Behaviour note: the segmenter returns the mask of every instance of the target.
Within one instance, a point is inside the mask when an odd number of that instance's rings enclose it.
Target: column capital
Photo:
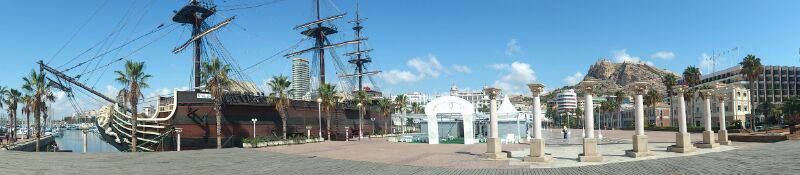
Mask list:
[[[538,95],[544,91],[544,85],[539,83],[530,83],[532,84],[528,84],[528,86],[534,97]]]
[[[688,90],[688,86],[684,85],[676,85],[672,86],[673,90],[675,93],[679,93],[681,94],[687,91]]]
[[[579,84],[579,88],[583,89],[586,94],[592,94],[597,87],[598,81],[594,79],[588,78],[586,79],[585,79]]]
[[[698,90],[698,93],[702,99],[711,98],[713,98],[714,93],[714,89],[702,89]]]
[[[633,84],[634,91],[636,95],[644,95],[647,91],[650,86],[650,83],[648,82],[638,81]]]
[[[485,87],[483,90],[486,95],[492,100],[496,99],[496,98],[499,94],[500,93],[500,89],[492,87]]]
[[[175,132],[178,133],[182,133],[183,129],[184,128],[174,128]]]

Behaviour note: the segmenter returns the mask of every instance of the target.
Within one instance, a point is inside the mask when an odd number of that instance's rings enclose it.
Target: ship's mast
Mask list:
[[[315,46],[319,48],[318,50],[318,54],[320,66],[320,75],[319,77],[320,85],[323,85],[325,82],[325,69],[324,48],[322,47],[326,38],[326,32],[322,32],[324,31],[318,29],[322,29],[322,23],[317,23],[316,31],[315,40],[316,38]],[[316,0],[316,15],[318,22],[321,18],[320,13],[320,1]],[[333,30],[334,34],[337,31]]]
[[[317,51],[320,66],[319,67],[319,85],[325,84],[326,80],[325,65],[325,50],[350,44],[359,44],[363,39],[359,39],[333,44],[329,43],[327,36],[337,33],[339,32],[331,27],[324,26],[323,23],[332,21],[344,17],[345,13],[323,18],[321,15],[319,0],[316,0],[315,8],[316,14],[316,20],[314,21],[299,25],[294,28],[296,30],[306,28],[301,34],[315,39],[314,47],[283,55],[288,58],[312,51]]]
[[[182,45],[174,49],[172,53],[177,53],[190,45],[194,45],[193,66],[193,79],[194,87],[197,91],[201,84],[201,70],[200,66],[201,62],[201,58],[203,53],[202,40],[204,36],[230,23],[235,18],[233,17],[229,18],[222,22],[209,28],[204,31],[203,26],[205,20],[216,12],[215,7],[209,7],[200,3],[196,0],[192,0],[185,6],[175,13],[172,20],[177,23],[188,24],[192,25],[192,38]]]
[[[355,55],[355,58],[348,61],[350,63],[356,65],[356,70],[354,74],[344,75],[342,77],[357,77],[358,81],[358,92],[363,92],[364,88],[363,83],[363,77],[365,76],[379,73],[381,71],[364,72],[365,68],[364,65],[373,61],[365,54],[371,51],[371,49],[366,50],[362,50],[361,43],[356,43],[356,51],[345,54],[351,56]],[[356,0],[356,18],[349,23],[353,23],[356,25],[352,28],[355,32],[356,40],[362,40],[361,32],[363,28],[361,25],[362,22],[366,20],[366,18],[361,18],[360,15],[359,4]]]

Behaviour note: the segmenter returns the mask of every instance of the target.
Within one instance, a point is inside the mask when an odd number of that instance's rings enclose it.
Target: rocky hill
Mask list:
[[[619,90],[625,90],[627,94],[632,94],[634,82],[642,81],[651,83],[651,88],[656,90],[662,94],[666,94],[666,89],[662,82],[662,77],[670,72],[642,63],[629,62],[619,63],[614,63],[607,60],[599,60],[593,65],[589,69],[584,79],[591,78],[599,80],[598,94],[612,94]],[[578,93],[582,91],[577,88]],[[578,87],[582,86],[578,83]]]

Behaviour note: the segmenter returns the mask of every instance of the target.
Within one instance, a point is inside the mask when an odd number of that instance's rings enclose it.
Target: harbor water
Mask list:
[[[83,138],[81,130],[63,130],[63,136],[55,138],[55,140],[60,150],[70,150],[76,153],[82,153],[83,149]],[[87,152],[119,152],[116,148],[102,140],[100,134],[93,132],[89,132],[87,136],[87,140],[88,144]]]

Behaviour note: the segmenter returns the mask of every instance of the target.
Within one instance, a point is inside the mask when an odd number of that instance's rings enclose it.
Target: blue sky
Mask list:
[[[700,66],[705,74],[711,71],[710,63],[702,58],[735,48],[739,51],[720,56],[717,67],[730,67],[747,54],[756,54],[766,65],[800,65],[800,17],[796,9],[800,2],[787,0],[779,1],[586,1],[434,1],[422,0],[382,1],[370,0],[361,2],[362,15],[368,18],[365,30],[375,63],[370,67],[384,71],[377,82],[380,89],[392,94],[411,91],[444,92],[453,84],[469,89],[478,89],[484,86],[499,86],[513,93],[525,93],[524,84],[533,81],[543,82],[549,88],[559,87],[581,79],[590,65],[601,58],[617,61],[628,60],[646,62],[655,66],[677,72],[690,65]],[[93,1],[31,1],[11,1],[0,7],[0,57],[5,61],[1,66],[0,86],[19,87],[22,82],[20,77],[35,68],[35,61],[42,59],[54,66],[65,69],[115,47],[163,24],[169,25],[172,13],[184,4],[187,0]],[[216,0],[221,12],[210,21],[220,21],[226,17],[237,16],[233,24],[218,32],[221,41],[242,67],[247,67],[289,48],[302,39],[293,26],[312,20],[312,0],[288,0],[249,9],[224,10],[267,3],[272,1]],[[148,71],[154,75],[150,88],[145,90],[146,96],[163,93],[173,88],[185,88],[191,85],[189,52],[174,54],[169,52],[188,38],[188,27],[174,25],[147,38],[92,61],[93,65],[86,65],[69,72],[74,75],[86,69],[90,70],[121,57],[146,62]],[[331,39],[341,42],[352,38],[349,24],[343,21],[353,19],[354,1],[323,0],[323,17],[348,11],[347,19],[336,23],[343,33]],[[277,56],[246,72],[250,78],[259,84],[275,74],[290,75],[289,60]],[[112,71],[123,67],[120,62],[85,76],[86,83],[106,93],[110,93],[123,86],[114,82]],[[55,104],[58,111],[69,111],[72,107],[64,99]],[[350,47],[337,49],[338,53],[348,52]],[[86,106],[100,103],[87,100]],[[109,37],[99,47],[91,47]],[[154,42],[138,51],[150,41]]]

